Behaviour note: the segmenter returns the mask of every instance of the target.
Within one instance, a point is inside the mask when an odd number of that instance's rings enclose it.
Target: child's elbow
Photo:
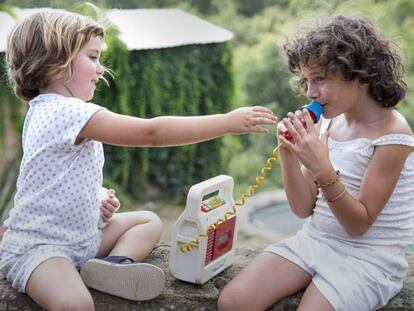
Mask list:
[[[375,221],[375,217],[373,217],[369,214],[367,212],[367,214],[360,217],[355,216],[352,220],[348,219],[348,222],[342,223],[342,225],[347,234],[352,238],[360,238],[366,234],[370,229]]]
[[[345,230],[350,237],[353,238],[360,238],[364,235],[366,234],[370,227],[371,226],[367,226],[363,225],[365,226],[359,226],[352,228],[345,228]]]
[[[161,142],[159,135],[159,134],[156,127],[152,126],[153,127],[148,127],[144,133],[143,134],[145,143],[144,144],[145,146],[150,147],[158,147],[162,145]]]
[[[365,233],[354,231],[346,230],[348,235],[352,238],[354,238],[354,239],[362,237],[364,234]]]
[[[310,202],[312,201],[307,202],[302,200],[296,201],[292,200],[288,200],[289,205],[291,210],[298,218],[303,219],[307,218],[313,214],[313,211],[315,207],[314,201]]]
[[[298,218],[303,219],[307,218],[312,215],[312,211],[304,210],[294,210],[292,209],[293,212]]]

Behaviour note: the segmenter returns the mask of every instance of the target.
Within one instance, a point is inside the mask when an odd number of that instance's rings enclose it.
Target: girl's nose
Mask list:
[[[104,69],[102,65],[101,64],[97,64],[97,72],[100,76],[101,75],[104,73]]]
[[[306,94],[309,99],[313,100],[317,100],[319,96],[319,93],[315,87],[310,83],[309,82],[307,89],[307,94]]]

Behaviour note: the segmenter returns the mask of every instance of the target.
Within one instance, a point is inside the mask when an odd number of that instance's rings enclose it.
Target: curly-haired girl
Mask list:
[[[285,189],[291,209],[299,218],[311,218],[295,236],[269,246],[239,275],[223,289],[219,298],[219,310],[263,310],[285,297],[304,290],[298,310],[374,310],[382,307],[401,290],[408,267],[405,257],[406,246],[412,243],[414,227],[414,139],[411,130],[404,117],[393,108],[405,95],[401,57],[393,48],[364,17],[339,15],[325,24],[317,26],[286,44],[284,48],[290,70],[299,78],[298,88],[311,99],[320,102],[324,108],[323,118],[315,127],[307,111],[291,113],[278,124],[278,138],[281,143],[280,158]],[[283,134],[287,129],[293,137],[292,141],[286,140]],[[301,119],[306,120],[306,127],[302,125]],[[255,291],[255,299],[248,294]]]

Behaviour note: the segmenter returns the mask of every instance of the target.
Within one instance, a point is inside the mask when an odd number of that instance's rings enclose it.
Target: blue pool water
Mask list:
[[[293,235],[301,228],[303,224],[306,220],[298,218],[292,212],[286,202],[283,202],[278,204],[267,207],[261,208],[253,212],[250,216],[252,222],[257,225],[276,232],[281,233],[285,235]]]

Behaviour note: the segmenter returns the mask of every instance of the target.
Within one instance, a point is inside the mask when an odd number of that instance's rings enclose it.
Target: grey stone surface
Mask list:
[[[121,311],[132,310],[158,310],[162,311],[173,310],[198,310],[202,311],[217,310],[216,304],[219,292],[228,282],[260,252],[261,250],[245,248],[237,250],[236,259],[232,266],[220,274],[201,286],[183,282],[175,279],[169,274],[168,265],[170,247],[166,244],[160,244],[148,258],[147,261],[160,267],[165,271],[167,279],[166,282],[166,287],[160,296],[150,301],[144,302],[133,302],[95,291],[91,291],[96,304],[96,310],[108,311],[111,310]],[[13,290],[5,280],[1,277],[0,284],[0,311],[29,310],[41,310],[27,295],[20,294]],[[414,253],[409,253],[407,256],[411,269],[405,281],[403,290],[382,310],[387,311],[414,311]],[[282,311],[296,310],[302,294],[300,293],[287,298],[271,307],[270,310],[275,311]]]

